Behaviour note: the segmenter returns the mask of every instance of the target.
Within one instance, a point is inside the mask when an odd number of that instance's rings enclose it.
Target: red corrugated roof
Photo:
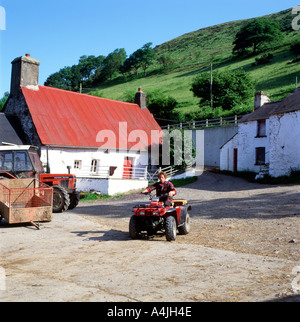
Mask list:
[[[110,130],[114,132],[116,136],[116,148],[121,148],[119,140],[119,122],[127,122],[127,135],[135,130],[142,130],[146,132],[148,137],[148,142],[142,141],[138,148],[145,148],[150,144],[151,134],[151,130],[162,130],[148,110],[141,110],[137,104],[126,103],[58,89],[44,86],[39,86],[39,90],[37,91],[21,87],[34,123],[41,141],[45,145],[71,146],[78,147],[100,147],[103,143],[96,142],[96,138],[99,131],[104,130]],[[128,148],[132,148],[137,143],[128,143]],[[121,140],[126,137],[126,133],[122,133]]]

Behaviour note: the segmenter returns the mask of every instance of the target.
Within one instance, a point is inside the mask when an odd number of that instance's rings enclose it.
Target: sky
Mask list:
[[[206,27],[226,22],[257,17],[281,11],[298,5],[295,1],[283,0],[246,1],[234,0],[229,1],[219,0],[210,1],[204,0],[138,0],[87,0],[83,1],[73,0],[0,0],[0,98],[2,98],[5,92],[10,91],[11,63],[14,59],[27,53],[41,62],[39,84],[43,85],[48,76],[66,66],[77,64],[81,55],[106,55],[118,48],[125,48],[127,56],[147,43],[152,42],[154,47],[184,34]],[[4,15],[5,17],[5,31],[3,28]]]

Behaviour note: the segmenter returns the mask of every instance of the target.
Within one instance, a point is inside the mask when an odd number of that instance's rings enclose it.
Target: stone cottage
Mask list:
[[[243,117],[240,122],[238,128],[238,133],[222,146],[220,150],[220,169],[234,172],[239,171],[251,171],[276,177],[289,174],[292,168],[300,168],[300,88],[297,88],[295,92],[282,101],[271,102],[268,96],[261,92],[256,93],[254,112]]]
[[[70,171],[78,176],[78,190],[86,191],[91,189],[111,194],[118,193],[146,186],[145,173],[148,162],[148,149],[151,144],[151,131],[161,131],[161,129],[147,108],[145,95],[140,88],[136,96],[136,104],[126,103],[38,85],[39,71],[40,62],[28,55],[14,59],[12,63],[11,93],[4,110],[6,116],[13,120],[16,127],[22,131],[23,143],[40,147],[41,160],[45,167],[52,173],[66,173]],[[133,134],[137,133],[145,133],[142,137]]]

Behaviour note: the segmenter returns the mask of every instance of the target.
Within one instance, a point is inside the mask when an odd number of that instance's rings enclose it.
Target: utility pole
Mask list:
[[[210,89],[210,95],[211,107],[213,107],[213,65],[211,62],[211,74]]]

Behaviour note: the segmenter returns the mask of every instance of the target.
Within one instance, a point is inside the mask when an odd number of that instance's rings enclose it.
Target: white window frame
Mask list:
[[[90,172],[93,174],[96,174],[99,168],[100,164],[100,160],[96,159],[92,159],[91,164]]]
[[[82,168],[82,161],[80,160],[75,160],[74,163],[74,169],[81,170]]]

